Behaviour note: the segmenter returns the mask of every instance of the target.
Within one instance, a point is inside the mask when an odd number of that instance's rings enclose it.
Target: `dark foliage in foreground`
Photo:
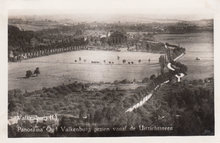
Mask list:
[[[116,90],[105,89],[97,91],[89,90],[89,84],[77,83],[50,88],[46,88],[33,92],[27,92],[23,93],[19,90],[13,90],[8,92],[8,102],[9,116],[13,116],[19,113],[23,115],[36,115],[40,116],[53,114],[55,113],[59,114],[59,124],[56,131],[51,134],[47,133],[46,131],[40,134],[26,133],[22,133],[16,132],[16,125],[9,126],[9,136],[13,137],[36,136],[125,136],[132,135],[130,136],[165,135],[214,135],[214,90],[213,79],[210,78],[205,80],[183,81],[180,83],[173,83],[164,85],[157,91],[153,95],[150,100],[141,107],[132,112],[124,113],[127,109],[137,103],[152,90],[152,80],[142,80],[149,85],[145,87],[140,87],[134,90]],[[141,130],[140,128],[141,124],[147,127],[173,127],[173,130],[169,131],[155,131]],[[93,130],[90,132],[66,132],[62,130],[67,127],[78,128],[89,128]],[[114,131],[114,127],[125,127],[125,131]],[[18,122],[19,125],[31,127],[32,126],[29,122],[24,123]],[[97,131],[97,128],[105,128],[109,131]],[[130,131],[129,129],[134,126],[136,130]],[[44,125],[40,124],[37,126],[46,126],[47,122]]]

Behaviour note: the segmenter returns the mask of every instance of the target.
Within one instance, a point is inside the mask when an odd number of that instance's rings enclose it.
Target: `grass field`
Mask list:
[[[26,60],[19,63],[8,63],[8,86],[9,90],[18,88],[24,90],[33,90],[40,89],[43,87],[50,87],[65,84],[71,83],[75,81],[88,82],[112,82],[116,80],[120,80],[127,79],[133,81],[134,79],[141,80],[146,77],[149,77],[150,75],[159,73],[159,67],[158,62],[159,54],[155,54],[138,52],[131,52],[123,51],[125,52],[105,51],[73,51],[75,52],[64,53],[42,57]],[[212,33],[198,33],[194,34],[167,34],[157,35],[156,38],[160,41],[166,41],[172,44],[179,44],[186,49],[186,55],[180,61],[188,66],[188,75],[184,78],[191,79],[201,79],[208,77],[213,76],[214,72],[213,44],[212,39]],[[32,77],[26,80],[24,77],[27,70],[33,70],[39,66],[41,74],[37,77]],[[199,57],[201,60],[196,62],[195,57]],[[123,64],[123,59],[126,59],[126,64]],[[100,63],[91,63],[92,61],[98,62]],[[151,62],[147,62],[150,57]],[[141,58],[141,63],[137,62]],[[128,62],[133,62],[133,64],[128,64]]]
[[[83,82],[112,82],[116,80],[121,80],[125,79],[132,80],[141,80],[145,77],[149,77],[149,75],[159,72],[159,66],[153,64],[158,62],[159,54],[153,54],[137,52],[120,52],[98,51],[77,51],[75,52],[65,53],[32,59],[26,60],[19,63],[9,63],[9,89],[13,89],[17,88],[29,90],[33,90],[38,89],[44,87],[49,87],[59,85],[65,83],[70,83],[76,80]],[[32,77],[28,79],[23,78],[27,70],[33,70],[39,66],[41,74],[37,77]],[[121,60],[126,59],[127,62],[133,61],[135,64],[123,64]],[[98,61],[101,63],[91,63],[91,61]],[[138,59],[142,59],[141,63],[138,63]],[[109,64],[109,61],[114,62],[114,64]],[[146,61],[150,58],[151,62]],[[118,60],[117,55],[121,58]],[[79,57],[81,57],[81,61],[79,61]],[[84,63],[84,58],[86,60]],[[106,61],[104,64],[104,59]],[[77,60],[77,62],[74,61]]]

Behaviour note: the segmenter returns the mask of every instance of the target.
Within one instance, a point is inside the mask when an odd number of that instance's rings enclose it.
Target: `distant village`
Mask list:
[[[9,19],[8,32],[8,49],[9,47],[8,58],[9,62],[15,62],[31,58],[49,55],[63,52],[81,50],[108,50],[119,51],[123,49],[129,51],[138,51],[158,53],[165,52],[161,49],[162,44],[157,42],[153,35],[160,33],[166,33],[189,32],[197,32],[203,30],[212,30],[209,26],[205,27],[206,28],[194,24],[188,23],[166,24],[157,23],[143,24],[124,24],[119,22],[112,24],[92,23],[62,24],[55,21],[48,20],[34,21],[30,20],[14,19]],[[209,20],[209,25],[213,22]]]

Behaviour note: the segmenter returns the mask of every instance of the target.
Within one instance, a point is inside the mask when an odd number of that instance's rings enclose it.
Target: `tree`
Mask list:
[[[138,62],[141,63],[141,59],[139,59]]]
[[[117,57],[118,61],[120,58],[118,55]]]
[[[37,67],[34,72],[34,73],[37,77],[39,73],[40,75],[40,72],[39,67]]]
[[[150,80],[154,80],[156,77],[154,74],[150,76]]]
[[[159,58],[160,68],[161,66],[161,72],[162,76],[164,73],[165,61],[166,63],[165,58],[162,54]]]
[[[142,83],[147,83],[149,80],[149,78],[145,77],[142,81]]]
[[[26,72],[26,78],[28,78],[32,76],[32,72],[33,71],[29,70],[27,71]]]
[[[123,58],[123,64],[127,63],[126,62],[125,58],[124,60]]]

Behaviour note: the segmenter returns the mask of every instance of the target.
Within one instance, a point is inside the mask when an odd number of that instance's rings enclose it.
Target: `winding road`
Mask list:
[[[148,101],[152,96],[155,91],[159,89],[159,87],[163,86],[163,85],[168,83],[171,81],[169,80],[166,81],[161,83],[157,85],[156,86],[152,91],[148,94],[140,101],[136,104],[132,106],[125,111],[125,113],[130,112],[131,112],[136,109],[144,105],[144,103]],[[176,77],[178,82],[180,82],[182,77],[186,76],[185,75],[184,73],[179,73],[179,75],[177,74],[175,74],[175,78]],[[175,71],[175,68],[172,67],[171,61],[170,60],[167,64],[167,68],[172,71]],[[173,58],[174,63],[176,61],[185,55],[185,53],[182,53],[174,59]],[[169,49],[166,44],[164,44],[166,49]]]

